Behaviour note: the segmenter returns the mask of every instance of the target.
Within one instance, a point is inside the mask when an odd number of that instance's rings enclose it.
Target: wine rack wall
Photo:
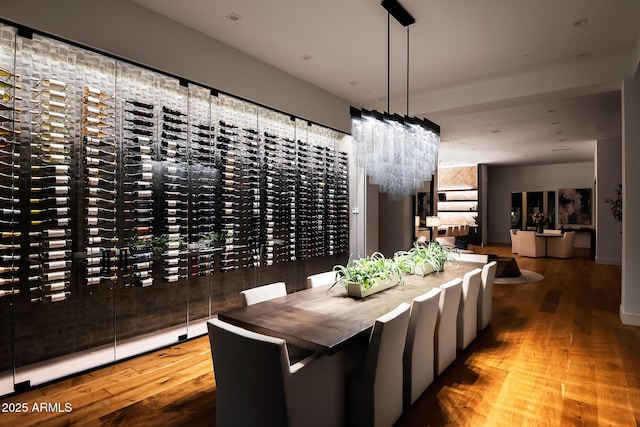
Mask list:
[[[293,290],[303,288],[306,275],[345,261],[348,250],[348,187],[347,156],[340,148],[340,133],[215,91],[40,35],[23,37],[10,25],[0,24],[0,321],[3,325],[0,342],[5,350],[0,356],[0,395],[3,373],[78,352],[108,346],[173,327],[187,331],[188,324],[239,304],[239,290],[282,279]]]

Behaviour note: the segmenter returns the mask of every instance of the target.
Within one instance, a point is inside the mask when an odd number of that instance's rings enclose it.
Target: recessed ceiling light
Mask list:
[[[228,15],[225,17],[235,22],[239,21],[239,20],[243,19],[243,17],[236,13],[232,13]]]
[[[349,85],[354,86],[359,84],[358,81],[352,81],[348,82]]]
[[[578,59],[585,59],[589,57],[589,53],[588,52],[584,52],[579,54],[575,57]]]
[[[491,134],[492,133],[496,134],[501,132],[501,130],[497,129],[493,129],[495,130],[491,130]]]
[[[559,148],[557,149],[552,149],[551,152],[570,151],[570,149],[568,148]]]
[[[306,61],[313,59],[313,58],[314,57],[309,54],[305,54],[301,56],[301,60],[302,59]]]
[[[573,22],[573,27],[577,27],[586,26],[588,23],[588,18],[584,18],[574,21]]]
[[[551,113],[555,113],[558,111],[555,109],[550,109],[546,112]]]
[[[558,121],[554,121],[556,122],[552,122],[552,125],[557,125],[561,123]]]
[[[565,139],[558,139],[558,142],[564,142],[567,140]]]
[[[562,131],[558,131],[554,133],[557,135],[559,135],[565,133]]]

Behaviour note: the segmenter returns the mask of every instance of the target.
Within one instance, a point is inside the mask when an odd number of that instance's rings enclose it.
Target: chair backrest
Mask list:
[[[482,269],[475,269],[466,273],[463,278],[462,289],[457,320],[457,348],[464,349],[477,337],[477,310],[479,293],[482,281],[481,277]]]
[[[562,234],[562,230],[548,229],[543,229],[543,234],[558,235]]]
[[[251,332],[213,318],[207,324],[210,341],[216,387],[216,426],[237,425],[287,425],[288,421],[286,403],[284,377],[290,372],[285,340]]]
[[[414,403],[417,399],[432,382],[434,378],[434,338],[440,295],[440,288],[435,288],[424,294],[413,299],[411,307],[409,324],[404,354],[404,403],[406,408]]]
[[[466,253],[454,252],[450,255],[455,259],[461,261],[481,263],[487,264],[488,260],[488,254],[480,254]]]
[[[394,310],[378,318],[375,322],[371,336],[364,367],[363,378],[365,384],[371,384],[373,393],[371,402],[372,410],[367,413],[374,418],[370,422],[363,425],[390,426],[403,414],[403,357],[409,321],[410,305],[406,303],[402,303]]]
[[[497,261],[492,261],[484,266],[483,265],[481,278],[482,280],[482,284],[478,298],[478,317],[477,324],[478,330],[484,330],[490,322],[492,314],[492,293],[493,285],[497,268]]]
[[[287,295],[285,282],[277,282],[275,283],[269,284],[246,290],[240,292],[243,305],[246,306],[269,300],[275,298]]]
[[[329,271],[321,273],[311,275],[307,277],[307,288],[311,288],[318,287],[326,285],[332,285],[336,280],[336,271]]]
[[[456,328],[457,316],[461,293],[462,279],[455,279],[440,286],[441,294],[440,293],[438,318],[436,324],[435,351],[435,369],[437,374],[441,374],[450,364],[456,357],[457,328]]]

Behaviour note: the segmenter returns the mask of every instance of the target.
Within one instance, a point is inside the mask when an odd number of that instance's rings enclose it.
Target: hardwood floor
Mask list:
[[[621,325],[619,314],[621,267],[597,265],[590,259],[577,257],[569,260],[547,259],[531,259],[516,257],[519,267],[541,273],[546,278],[538,283],[519,285],[495,284],[492,322],[465,351],[459,352],[456,360],[397,422],[397,426],[417,426],[466,425],[470,426],[563,425],[601,425],[630,426],[640,425],[640,328]],[[118,364],[3,399],[1,404],[27,402],[28,413],[0,413],[0,424],[13,426],[50,425],[204,426],[215,425],[215,388],[208,339],[203,337]],[[67,413],[33,412],[33,404],[59,403],[63,412],[65,403],[71,404],[72,410]],[[478,252],[509,255],[510,247],[479,247]]]

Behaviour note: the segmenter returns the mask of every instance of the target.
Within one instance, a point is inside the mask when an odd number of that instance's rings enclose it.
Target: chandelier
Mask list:
[[[430,181],[437,168],[440,127],[429,120],[408,116],[409,105],[409,26],[416,21],[396,0],[383,0],[382,5],[388,12],[388,16],[392,16],[407,28],[407,115],[403,117],[397,114],[383,113],[351,108],[352,126],[352,136],[355,162],[357,166],[363,167],[371,182],[379,186],[380,191],[387,193],[395,199],[410,195],[423,186],[424,181]],[[388,18],[388,84],[387,110],[389,110],[390,31]]]

